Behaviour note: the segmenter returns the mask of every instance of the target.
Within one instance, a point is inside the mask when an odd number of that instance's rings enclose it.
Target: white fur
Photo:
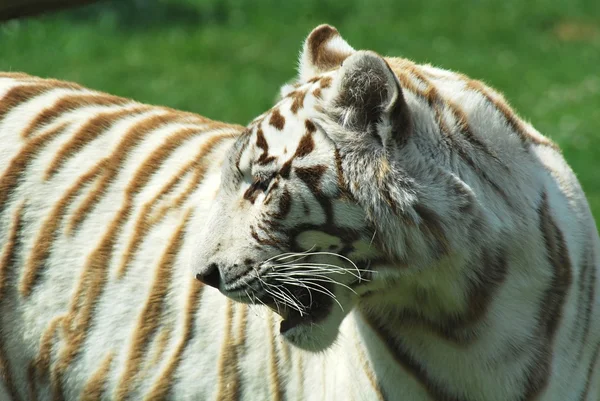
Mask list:
[[[453,178],[473,198],[487,225],[485,245],[501,238],[508,255],[509,272],[479,324],[481,339],[465,348],[448,342],[426,328],[408,325],[397,329],[395,337],[426,370],[430,378],[462,401],[520,400],[523,378],[533,359],[532,349],[526,347],[515,357],[507,360],[506,345],[535,343],[534,328],[550,272],[530,268],[541,264],[543,243],[533,209],[542,188],[546,188],[552,218],[563,233],[571,261],[573,282],[567,296],[552,351],[552,368],[549,383],[537,400],[580,400],[594,349],[600,338],[599,300],[592,304],[590,336],[579,361],[570,331],[576,323],[577,280],[584,251],[594,249],[594,270],[600,265],[600,245],[591,213],[577,180],[559,153],[549,147],[530,145],[531,158],[524,154],[518,139],[496,110],[475,93],[466,89],[463,80],[444,70],[426,67],[436,78],[430,78],[441,95],[459,105],[466,114],[471,127],[513,172],[511,177],[485,156],[471,151],[474,162],[492,176],[526,215],[517,220],[500,197],[451,152],[439,155],[438,168],[455,171]],[[320,353],[309,353],[284,343],[278,333],[279,317],[263,307],[240,305],[205,285],[194,317],[193,332],[170,382],[169,399],[183,400],[215,399],[222,379],[226,384],[236,378],[219,376],[225,341],[237,342],[243,314],[247,313],[245,344],[237,347],[241,400],[274,400],[273,385],[279,385],[283,399],[314,400],[377,400],[382,390],[389,400],[426,401],[434,398],[415,375],[399,364],[362,316],[370,310],[388,312],[419,303],[418,292],[426,288],[436,300],[427,313],[462,309],[465,300],[460,295],[469,273],[462,268],[476,247],[459,222],[449,227],[452,249],[460,250],[430,266],[426,240],[412,227],[400,227],[394,234],[399,243],[413,244],[409,250],[398,247],[397,252],[412,258],[417,271],[383,264],[371,283],[357,290],[362,296],[371,290],[375,295],[358,310],[355,305],[362,302],[349,292],[335,288],[343,310],[334,304],[331,314],[307,336],[322,336],[335,342]],[[107,284],[96,305],[94,318],[80,352],[66,371],[62,386],[66,400],[75,400],[108,353],[115,354],[101,395],[105,400],[114,399],[128,358],[134,331],[153,282],[158,262],[187,209],[193,211],[171,273],[158,331],[148,344],[150,356],[162,329],[170,332],[164,351],[153,365],[144,358],[142,372],[130,386],[130,400],[147,397],[183,339],[186,304],[194,282],[189,263],[199,272],[209,259],[228,265],[247,257],[267,258],[253,249],[248,225],[257,223],[266,195],[260,195],[252,206],[241,198],[260,168],[251,162],[262,152],[254,146],[246,146],[239,164],[245,175],[236,186],[226,190],[221,186],[222,170],[234,140],[225,140],[203,161],[208,163],[205,178],[180,208],[171,208],[162,221],[151,228],[121,280],[116,274],[136,221],[143,213],[143,207],[210,138],[222,132],[240,133],[239,126],[216,128],[193,138],[170,155],[133,200],[131,215],[124,225],[107,268]],[[62,224],[42,274],[30,296],[24,298],[17,290],[39,229],[64,193],[84,171],[111,153],[125,131],[136,122],[165,111],[159,107],[124,119],[97,137],[63,166],[49,182],[42,179],[43,173],[62,144],[83,122],[114,106],[94,106],[64,114],[59,121],[71,121],[71,127],[51,141],[32,162],[0,217],[0,253],[4,251],[14,214],[25,201],[24,225],[15,276],[10,276],[0,301],[0,340],[19,400],[29,398],[28,368],[39,352],[40,339],[51,321],[68,310],[81,270],[124,201],[124,190],[138,167],[170,134],[184,127],[206,128],[205,122],[176,123],[158,127],[131,151],[105,195],[73,237],[66,234]],[[338,190],[333,159],[334,143],[328,135],[341,129],[322,116],[323,109],[336,95],[337,86],[323,90],[321,101],[310,94],[320,85],[304,81],[320,73],[303,54],[298,88],[308,93],[299,112],[290,112],[291,99],[285,98],[276,106],[286,120],[283,133],[268,126],[269,113],[251,124],[254,134],[260,124],[279,168],[296,149],[305,130],[304,121],[309,118],[322,123],[314,134],[315,150],[307,157],[297,160],[293,166],[308,167],[322,162],[328,166],[321,188],[329,196]],[[425,170],[419,155],[440,138],[438,125],[429,104],[407,90],[403,92],[422,142],[411,143],[399,152],[411,174],[425,184],[421,194],[430,209],[449,220],[454,206],[445,198],[433,170]],[[0,178],[11,160],[27,142],[17,134],[42,110],[70,90],[57,89],[14,108],[0,123]],[[381,234],[369,231],[364,210],[348,202],[334,202],[336,224],[361,230],[351,260],[366,261],[382,254],[375,246]],[[325,217],[311,191],[292,174],[293,203],[301,200],[311,206],[309,215],[302,214],[296,203],[284,224],[323,223]],[[308,249],[315,245],[335,245],[339,240],[331,235],[309,230],[298,237],[301,248]],[[64,345],[59,329],[52,344],[50,376]],[[37,380],[38,400],[51,400],[48,374]],[[598,399],[599,384],[597,365],[588,391],[588,401]],[[337,51],[354,52],[338,35],[326,46]],[[170,196],[157,202],[158,209],[183,191],[190,179],[188,175]],[[93,182],[75,199],[66,216],[66,221],[93,186]],[[0,78],[0,96],[19,82]],[[0,376],[0,399],[10,399],[6,380]],[[442,110],[448,126],[456,124],[448,110]],[[542,138],[533,128],[527,127],[531,135]],[[233,319],[227,322],[227,309],[232,310]],[[415,79],[414,86],[423,89],[424,84]],[[338,70],[324,74],[337,78]],[[278,360],[276,372],[270,360]],[[34,133],[39,136],[51,125]],[[596,289],[600,279],[596,270]]]

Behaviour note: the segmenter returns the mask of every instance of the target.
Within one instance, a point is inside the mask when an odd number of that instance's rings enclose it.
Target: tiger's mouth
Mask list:
[[[284,305],[266,304],[268,308],[283,318],[280,323],[280,334],[284,335],[291,330],[303,326],[308,326],[313,324],[317,324],[324,318],[325,318],[328,312],[328,308],[323,305],[313,305],[310,309],[301,311]]]
[[[284,302],[280,299],[275,299],[270,295],[267,297],[261,297],[261,301],[270,309],[282,318],[280,325],[280,334],[284,335],[294,329],[317,324],[327,317],[331,310],[333,303],[332,298],[321,293],[315,292],[305,288],[300,287],[298,288],[288,288],[287,291],[294,302]]]

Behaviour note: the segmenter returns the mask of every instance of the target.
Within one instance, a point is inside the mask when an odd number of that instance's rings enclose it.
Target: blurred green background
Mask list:
[[[352,47],[374,50],[382,54],[402,56],[462,72],[485,81],[503,92],[519,114],[541,131],[558,142],[581,181],[598,219],[600,215],[600,2],[596,0],[306,0],[299,1],[251,0],[117,0],[27,20],[0,23],[0,70],[24,71],[32,74],[75,81],[93,88],[151,103],[197,112],[214,119],[244,124],[271,106],[280,85],[294,76],[297,56],[303,40],[313,27],[324,22],[335,25]]]

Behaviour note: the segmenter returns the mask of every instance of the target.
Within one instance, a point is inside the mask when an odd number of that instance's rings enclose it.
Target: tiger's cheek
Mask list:
[[[297,246],[302,249],[311,249],[316,252],[321,251],[328,251],[335,252],[340,250],[343,248],[343,244],[340,238],[320,231],[312,230],[308,231],[305,231],[296,236],[295,241]]]

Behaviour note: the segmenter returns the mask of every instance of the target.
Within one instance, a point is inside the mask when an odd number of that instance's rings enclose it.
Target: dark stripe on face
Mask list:
[[[311,134],[307,133],[308,134],[303,135],[295,152],[294,157],[294,158],[299,157],[304,157],[308,155],[313,151],[315,146],[314,141]]]
[[[295,174],[300,178],[311,191],[315,196],[320,192],[320,183],[323,176],[327,169],[327,167],[323,165],[314,165],[316,166],[304,167],[295,167],[294,170]]]
[[[290,194],[287,188],[284,188],[283,193],[280,195],[279,200],[278,209],[276,213],[272,214],[272,218],[279,220],[284,220],[287,216],[291,210],[291,205],[292,199]]]
[[[290,108],[292,112],[292,113],[296,114],[297,113],[299,109],[303,107],[304,99],[306,95],[305,91],[296,90],[289,95],[294,99]]]
[[[283,130],[285,123],[285,118],[280,114],[279,110],[275,109],[274,109],[269,120],[269,124],[276,128],[276,129],[280,131]]]
[[[425,235],[430,238],[431,242],[436,244],[436,248],[435,251],[438,258],[449,253],[450,246],[444,229],[440,223],[441,219],[437,213],[423,205],[417,204],[414,207],[415,212],[417,213],[421,220],[419,227],[422,227],[422,230]]]
[[[323,77],[320,81],[320,88],[325,89],[330,87],[332,83],[333,79],[332,77],[328,76],[327,77]]]
[[[305,127],[308,134],[312,134],[312,133],[316,132],[316,127],[314,123],[310,120],[306,119],[308,120],[305,120]]]
[[[354,200],[352,195],[345,182],[342,164],[342,159],[338,149],[336,148],[334,152],[334,155],[336,167],[336,172],[338,184],[338,188],[340,191],[340,197],[347,199]]]
[[[282,178],[287,179],[289,178],[291,171],[292,159],[291,159],[284,163],[279,172],[279,174]]]
[[[264,134],[261,128],[258,128],[256,136],[256,146],[262,149],[262,153],[257,161],[258,164],[264,165],[270,163],[276,158],[268,155],[269,147],[267,142],[264,136]]]

